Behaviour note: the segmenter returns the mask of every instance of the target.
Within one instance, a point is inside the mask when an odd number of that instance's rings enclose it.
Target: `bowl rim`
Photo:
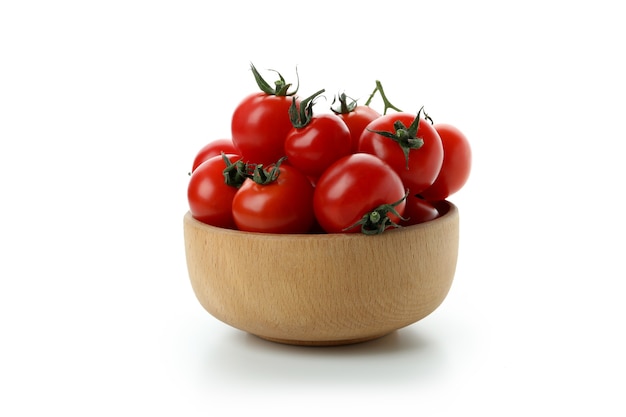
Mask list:
[[[264,237],[270,239],[282,238],[301,239],[309,239],[313,238],[324,239],[334,239],[339,237],[355,239],[368,238],[376,238],[377,234],[372,236],[357,232],[347,233],[299,233],[295,234],[279,233],[251,232],[243,231],[215,226],[202,222],[193,217],[190,211],[187,211],[183,219],[195,227],[206,230],[212,233],[219,233],[238,236],[253,236]],[[458,215],[458,207],[453,203],[447,200],[443,200],[433,203],[435,207],[441,214],[437,218],[421,223],[386,230],[382,235],[386,235],[399,232],[431,227],[433,224],[448,221],[453,217]]]

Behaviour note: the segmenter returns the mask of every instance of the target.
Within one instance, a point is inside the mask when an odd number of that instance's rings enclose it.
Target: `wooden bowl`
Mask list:
[[[426,223],[385,231],[382,235],[344,234],[287,235],[251,233],[213,227],[197,221],[188,212],[184,217],[184,233],[188,271],[193,290],[201,305],[214,317],[231,326],[271,341],[299,345],[337,345],[355,343],[374,339],[416,322],[433,312],[443,301],[451,286],[455,272],[458,252],[459,216],[457,207],[445,200],[439,205],[440,217]]]

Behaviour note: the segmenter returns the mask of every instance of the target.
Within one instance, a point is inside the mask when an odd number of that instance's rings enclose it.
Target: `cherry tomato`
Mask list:
[[[314,223],[313,204],[313,187],[308,178],[292,166],[283,164],[278,167],[279,172],[277,177],[267,184],[260,184],[251,178],[246,179],[233,198],[232,205],[233,218],[239,230],[253,232],[291,234],[307,233],[312,227]]]
[[[234,229],[235,225],[232,214],[232,201],[238,190],[236,186],[227,185],[225,181],[224,171],[227,166],[222,155],[210,158],[199,165],[191,175],[188,187],[188,201],[191,213],[194,218],[202,222],[218,227]],[[224,154],[232,164],[241,159],[241,155],[231,154]]]
[[[377,156],[386,162],[396,171],[411,194],[419,194],[431,185],[435,180],[441,168],[443,160],[443,146],[439,135],[432,125],[421,116],[421,109],[417,116],[407,112],[391,113],[380,117],[369,124],[363,132],[359,141],[359,151],[372,154]]]
[[[432,126],[437,130],[441,138],[444,151],[444,155],[442,167],[437,177],[432,185],[428,188],[420,193],[425,199],[433,201],[443,200],[461,189],[467,181],[471,170],[472,154],[469,142],[465,135],[457,128],[448,124],[436,124]]]
[[[371,107],[366,105],[358,105],[356,100],[351,100],[343,93],[335,99],[339,102],[337,106],[331,107],[331,110],[336,114],[343,119],[351,133],[351,153],[356,153],[358,150],[359,139],[366,126],[374,120],[382,116],[380,113]]]
[[[426,222],[434,219],[439,216],[439,212],[435,206],[431,202],[427,201],[422,198],[412,194],[409,194],[406,199],[406,203],[403,217],[406,219],[401,222],[402,227]]]
[[[399,175],[386,163],[374,155],[358,153],[343,157],[330,166],[319,179],[315,188],[313,204],[317,221],[327,233],[358,232],[371,233],[380,233],[394,224],[398,224],[404,211],[405,204],[404,200],[405,188]],[[383,208],[376,216],[370,215],[379,208]],[[369,220],[373,221],[368,224],[362,223]]]
[[[292,128],[288,112],[291,105],[291,97],[281,96],[272,96],[265,93],[255,93],[244,99],[236,108],[233,114],[231,128],[233,142],[245,159],[251,162],[268,165],[280,159],[284,154],[284,144],[287,134]]]
[[[287,84],[282,76],[278,72],[279,78],[273,87],[263,79],[255,67],[251,64],[251,69],[261,92],[251,94],[244,98],[236,107],[233,113],[231,123],[231,130],[233,142],[242,155],[248,162],[267,165],[274,163],[284,156],[284,145],[285,137],[292,127],[289,114],[289,109],[296,91],[288,92],[291,84]]]
[[[349,154],[351,149],[351,134],[345,122],[335,114],[329,113],[314,115],[311,107],[313,98],[325,90],[320,90],[309,98],[302,100],[299,111],[294,102],[291,109],[293,127],[287,135],[284,146],[286,156],[289,164],[297,168],[306,175],[313,178],[319,177],[331,164],[340,158]]]
[[[192,172],[203,162],[214,156],[219,156],[223,152],[227,154],[239,154],[239,152],[236,148],[231,139],[217,139],[208,143],[200,149],[195,158],[192,165]]]
[[[359,139],[362,133],[365,129],[367,125],[381,116],[379,112],[368,106],[358,106],[350,112],[345,114],[341,114],[341,116],[348,126],[352,136],[352,152],[355,153],[358,149]]]

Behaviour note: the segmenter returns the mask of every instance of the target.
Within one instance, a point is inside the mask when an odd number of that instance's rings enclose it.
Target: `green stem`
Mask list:
[[[392,104],[387,97],[380,81],[376,79],[376,87],[369,97],[365,104],[365,105],[369,106],[373,98],[377,92],[379,92],[383,101],[384,107],[383,115],[385,115],[390,108],[398,112],[402,112],[402,110]]]

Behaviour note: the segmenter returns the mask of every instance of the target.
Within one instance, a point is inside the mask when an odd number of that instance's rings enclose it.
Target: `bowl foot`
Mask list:
[[[362,343],[378,339],[389,334],[390,333],[385,333],[361,338],[330,340],[298,340],[275,338],[258,335],[254,335],[260,338],[271,342],[290,345],[305,346],[310,346],[314,347],[316,346],[323,347],[338,346]]]

